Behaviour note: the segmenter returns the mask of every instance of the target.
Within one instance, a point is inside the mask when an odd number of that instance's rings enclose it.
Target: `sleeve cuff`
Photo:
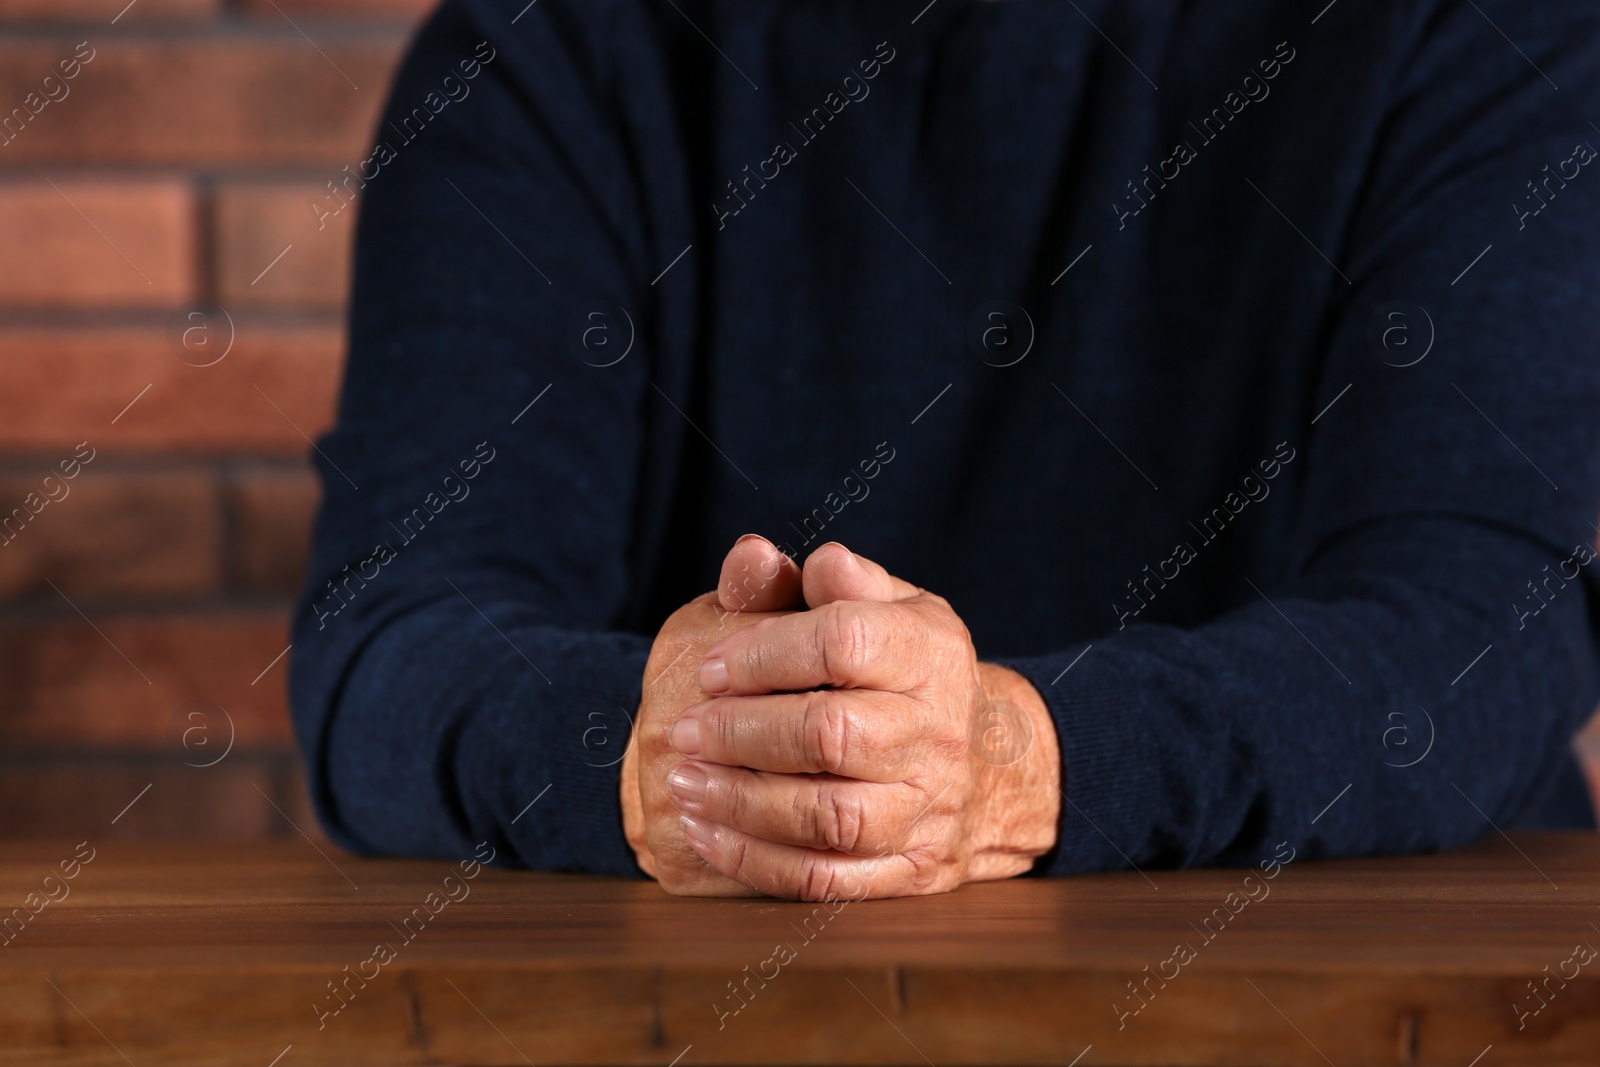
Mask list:
[[[1025,676],[1041,694],[1055,724],[1061,760],[1062,801],[1056,846],[1037,860],[1030,874],[1043,877],[1144,866],[1158,842],[1151,840],[1151,814],[1161,806],[1159,746],[1150,725],[1141,714],[1138,685],[1119,670],[1110,656],[1085,646],[1046,656],[993,661]]]
[[[540,642],[537,669],[521,662],[518,682],[479,716],[472,730],[476,738],[463,738],[457,769],[465,804],[480,810],[468,812],[469,823],[500,828],[504,840],[493,843],[513,865],[539,869],[644,878],[624,837],[619,794],[620,768],[638,706],[651,641],[639,635],[619,634],[575,636],[551,630]]]

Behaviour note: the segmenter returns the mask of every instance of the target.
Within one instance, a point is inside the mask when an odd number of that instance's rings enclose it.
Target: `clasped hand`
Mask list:
[[[692,895],[770,895],[807,901],[945,892],[967,882],[1023,874],[1054,843],[1061,795],[1058,743],[1047,708],[1029,681],[1008,669],[978,661],[968,630],[948,603],[833,543],[813,551],[802,569],[768,541],[747,535],[729,551],[716,592],[697,598],[669,617],[656,638],[645,674],[641,704],[621,778],[625,830],[641,868],[673,893]]]

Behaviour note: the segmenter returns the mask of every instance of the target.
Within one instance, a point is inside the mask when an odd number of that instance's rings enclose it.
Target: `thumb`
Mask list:
[[[746,534],[736,541],[723,562],[717,589],[719,605],[728,612],[765,612],[799,608],[803,606],[801,598],[801,569],[789,556],[765,538],[755,534]]]
[[[838,542],[830,542],[818,548],[807,558],[802,575],[804,597],[807,606],[814,609],[835,601],[848,600],[896,601],[921,595],[922,589],[892,576],[882,566],[863,557],[855,555]]]

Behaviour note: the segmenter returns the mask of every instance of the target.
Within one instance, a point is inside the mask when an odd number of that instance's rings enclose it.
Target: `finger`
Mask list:
[[[775,897],[812,901],[837,902],[950,891],[960,880],[954,869],[940,864],[914,862],[904,854],[864,857],[770,842],[726,826],[686,815],[682,817],[685,838],[706,863],[734,879]]]
[[[717,588],[719,605],[728,612],[760,612],[804,607],[801,595],[802,569],[786,554],[766,539],[756,534],[746,534],[736,541],[723,562]]]
[[[903,785],[867,783],[829,775],[770,774],[685,760],[671,769],[666,780],[679,809],[694,817],[741,831],[768,841],[859,856],[884,855],[903,850],[924,802],[919,791]]]
[[[922,682],[928,665],[918,662],[928,643],[926,624],[920,613],[906,606],[915,602],[837,601],[812,610],[763,621],[726,638],[709,650],[697,676],[700,686],[708,694],[796,691],[824,686],[857,687],[901,692]]]
[[[805,603],[813,609],[838,600],[861,600],[894,601],[917,596],[922,592],[918,587],[892,576],[880,565],[850,551],[839,542],[829,542],[812,552],[805,562],[803,573],[803,588]]]
[[[676,800],[658,775],[644,775],[638,781],[646,810],[645,841],[651,862],[646,870],[669,894],[690,896],[747,896],[763,892],[752,884],[724,874],[722,870],[708,864],[685,838]]]
[[[899,782],[910,776],[926,735],[917,706],[904,695],[868,690],[824,689],[790,694],[725,697],[690,706],[674,724],[669,734],[670,745],[681,754],[712,763],[778,773],[830,773],[869,782]]]

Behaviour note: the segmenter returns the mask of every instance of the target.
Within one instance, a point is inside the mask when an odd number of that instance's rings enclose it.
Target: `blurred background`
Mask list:
[[[429,0],[0,0],[0,812],[0,837],[321,837],[305,795],[285,702],[289,613],[303,570],[317,489],[306,460],[310,440],[330,424],[339,379],[354,207],[322,219],[311,209],[369,153],[378,111],[409,33],[434,4]],[[1600,729],[1582,739],[1600,796]]]
[[[428,0],[0,0],[0,778],[0,836],[256,838],[319,834],[305,798],[284,697],[288,616],[301,577],[317,492],[305,455],[331,419],[339,378],[354,209],[319,222],[309,206],[369,154],[378,112],[408,36],[433,3]]]

